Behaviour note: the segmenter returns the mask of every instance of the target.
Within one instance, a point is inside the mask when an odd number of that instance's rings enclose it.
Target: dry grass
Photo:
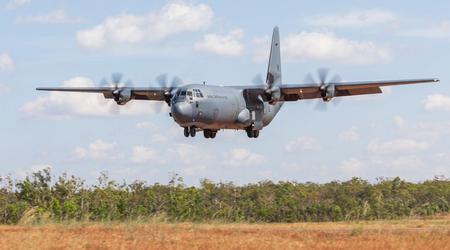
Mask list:
[[[415,220],[385,221],[350,223],[308,223],[286,224],[195,224],[185,223],[179,224],[157,223],[98,224],[88,223],[84,224],[29,226],[0,226],[0,249],[7,249],[162,249],[359,249],[450,249],[450,217],[428,220]]]

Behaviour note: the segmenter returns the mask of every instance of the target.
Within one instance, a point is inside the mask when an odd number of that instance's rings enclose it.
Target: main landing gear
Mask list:
[[[259,130],[254,130],[250,128],[248,128],[246,129],[247,135],[250,138],[258,138],[259,136]]]
[[[192,127],[184,127],[184,136],[187,137],[192,136],[190,137],[195,137],[197,128],[194,126],[190,126]],[[212,138],[212,139],[216,137],[217,131],[208,129],[204,129],[203,132],[205,138]]]
[[[209,130],[210,129],[207,129],[203,130],[204,137],[206,138],[210,138],[214,139],[216,137],[217,131]]]
[[[187,137],[192,136],[190,137],[195,137],[196,133],[196,127],[194,126],[190,126],[192,127],[184,127],[184,136]]]

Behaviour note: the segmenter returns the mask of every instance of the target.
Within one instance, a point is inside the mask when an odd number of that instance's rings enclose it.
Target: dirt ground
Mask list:
[[[51,224],[39,226],[0,226],[0,249],[152,249],[359,249],[450,249],[450,217],[425,220],[410,220],[340,223],[307,223],[285,224],[222,224],[218,223],[202,224],[183,223],[179,224],[159,223],[110,223],[106,224],[78,223],[65,225],[57,224]]]

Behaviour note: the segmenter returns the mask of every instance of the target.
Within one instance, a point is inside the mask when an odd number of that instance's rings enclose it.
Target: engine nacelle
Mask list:
[[[131,90],[130,88],[120,88],[113,91],[114,101],[119,105],[124,105],[132,99],[132,95]]]
[[[321,91],[321,96],[323,100],[323,101],[327,102],[331,101],[335,96],[336,98],[336,89],[334,84],[332,84],[330,85],[321,87],[320,89]]]
[[[269,100],[269,104],[274,105],[278,102],[280,101],[281,97],[281,91],[279,87],[272,87],[272,88],[267,90],[266,92],[268,96]]]

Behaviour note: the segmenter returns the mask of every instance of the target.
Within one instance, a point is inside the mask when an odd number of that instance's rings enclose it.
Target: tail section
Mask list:
[[[282,81],[281,74],[281,61],[280,44],[280,40],[279,31],[278,27],[274,27],[273,32],[269,61],[266,82],[269,86],[269,88],[271,88],[275,86],[280,85]]]

